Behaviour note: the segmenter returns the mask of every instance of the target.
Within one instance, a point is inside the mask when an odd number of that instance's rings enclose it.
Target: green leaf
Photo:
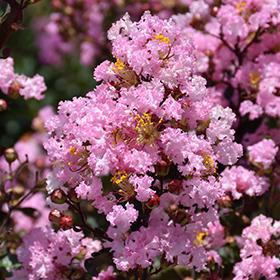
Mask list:
[[[0,267],[2,270],[3,272],[3,269],[8,272],[10,272],[15,269],[19,268],[21,266],[16,260],[12,260],[9,255],[6,255],[4,258],[0,259]]]

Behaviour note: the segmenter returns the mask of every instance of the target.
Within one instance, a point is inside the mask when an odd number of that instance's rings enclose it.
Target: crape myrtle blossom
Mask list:
[[[59,103],[58,114],[46,122],[50,137],[44,145],[55,168],[47,187],[50,193],[61,188],[66,192],[74,189],[78,197],[92,203],[99,213],[103,213],[110,224],[106,233],[107,237],[104,246],[112,252],[115,265],[119,270],[126,271],[139,267],[148,268],[161,256],[171,263],[177,263],[200,270],[205,268],[208,260],[207,252],[221,246],[223,237],[211,237],[215,232],[212,225],[219,224],[216,201],[224,195],[224,191],[219,181],[218,165],[233,165],[242,154],[242,146],[234,141],[234,131],[232,127],[236,117],[231,109],[215,105],[206,88],[206,81],[197,72],[196,53],[189,37],[179,29],[173,19],[163,20],[146,12],[138,22],[133,22],[127,14],[112,26],[108,33],[115,62],[105,61],[98,66],[93,74],[100,83],[95,90],[82,97]],[[109,176],[111,183],[109,189],[103,185],[103,176]]]
[[[254,171],[249,170],[241,166],[234,166],[230,168],[226,168],[222,173],[221,176],[221,184],[225,192],[231,195],[234,199],[238,199],[245,195],[252,196],[257,196],[261,195],[266,191],[267,191],[269,187],[269,183],[268,178],[256,175]]]
[[[76,51],[82,64],[86,66],[96,64],[96,60],[101,56],[109,52],[108,41],[106,37],[106,29],[110,27],[107,22],[122,17],[127,10],[135,19],[139,19],[142,14],[145,10],[151,10],[158,14],[163,18],[171,16],[173,9],[178,10],[185,11],[190,2],[178,0],[172,1],[159,0],[145,1],[116,1],[106,0],[100,1],[96,0],[76,1],[61,0],[63,1],[51,0],[53,11],[48,17],[39,18],[33,26],[37,34],[36,39],[37,44],[40,50],[39,57],[44,63],[53,64],[62,64],[64,57]],[[197,4],[192,9],[194,13],[201,9]],[[202,0],[197,3],[202,3]]]
[[[85,272],[80,261],[89,257],[92,253],[97,252],[101,249],[100,241],[88,240],[90,238],[84,238],[83,234],[71,230],[55,232],[48,227],[43,227],[32,230],[31,233],[23,238],[23,244],[18,249],[17,254],[20,261],[23,265],[23,268],[15,271],[13,276],[8,279],[15,280],[28,279],[32,280],[39,279],[58,280],[68,279],[74,275],[79,276],[81,280]]]
[[[234,280],[259,279],[263,278],[272,280],[279,279],[277,275],[277,270],[280,266],[279,253],[279,242],[280,226],[279,221],[276,221],[263,215],[259,215],[253,219],[251,225],[243,230],[241,242],[241,250],[240,254],[241,258],[241,262],[237,263],[234,268]]]
[[[31,78],[24,75],[19,75],[14,72],[14,62],[13,58],[9,57],[5,59],[0,59],[0,90],[6,95],[15,96],[19,95],[26,99],[34,98],[40,100],[44,98],[43,94],[46,90],[46,86],[43,77],[37,74]]]
[[[208,7],[208,13],[199,12],[199,17],[190,11],[185,14],[181,14],[173,16],[178,25],[183,32],[190,34],[198,52],[199,67],[199,71],[207,77],[208,82],[214,89],[223,88],[224,94],[221,98],[220,103],[227,101],[230,107],[238,114],[240,113],[242,117],[248,116],[250,120],[254,120],[258,119],[263,115],[271,117],[279,117],[279,63],[279,22],[280,6],[279,1],[269,0],[264,1],[254,0],[243,1],[239,0],[219,1],[202,1],[204,5]]]
[[[203,278],[216,279],[279,279],[279,222],[258,213],[265,213],[273,217],[277,216],[279,189],[279,80],[279,34],[280,6],[277,0],[169,1],[134,1],[127,6],[127,1],[54,1],[57,12],[40,24],[39,29],[44,29],[39,40],[43,47],[45,63],[61,63],[63,54],[71,54],[78,49],[81,63],[89,66],[100,53],[102,46],[107,45],[104,30],[107,14],[112,12],[111,8],[117,6],[116,14],[121,14],[126,7],[132,14],[126,14],[109,29],[108,38],[112,46],[112,61],[106,60],[96,68],[93,76],[99,85],[84,97],[76,97],[70,101],[60,102],[55,116],[49,107],[42,110],[31,125],[39,132],[26,143],[21,140],[15,146],[16,156],[11,163],[3,156],[0,162],[0,176],[12,172],[16,173],[28,154],[32,173],[37,166],[46,178],[47,207],[41,192],[22,202],[22,207],[34,208],[43,214],[37,220],[30,219],[18,210],[11,215],[16,233],[28,232],[17,252],[22,266],[11,279],[115,279],[120,275],[128,278],[132,275],[144,279],[168,266],[179,265]],[[21,93],[24,85],[17,87],[18,76],[14,73],[12,59],[0,60],[6,67],[0,68],[1,90],[6,94],[34,95],[29,87]],[[21,178],[7,181],[4,190],[16,194],[14,184],[22,183]],[[139,21],[135,21],[144,7],[151,7],[159,16],[152,16],[150,12],[145,12]],[[183,5],[188,6],[187,13],[169,17],[173,10],[184,12]],[[35,183],[30,178],[24,177],[26,191]],[[49,219],[56,231],[44,226],[50,208]],[[43,139],[49,157],[41,159]],[[101,255],[102,267],[95,266]],[[46,140],[43,125],[44,121],[48,132]],[[98,216],[90,217],[92,209]],[[53,170],[47,173],[51,161]]]
[[[279,148],[276,146],[274,141],[270,139],[265,139],[251,146],[247,147],[248,152],[249,156],[249,161],[253,163],[255,165],[260,167],[264,169],[268,169],[271,166],[274,161]]]

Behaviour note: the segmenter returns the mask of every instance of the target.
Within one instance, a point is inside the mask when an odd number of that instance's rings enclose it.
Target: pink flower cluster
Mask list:
[[[274,163],[276,155],[279,149],[275,144],[274,140],[269,139],[265,139],[253,145],[248,147],[249,161],[253,164],[260,167],[264,169],[266,169],[270,168],[273,163]]]
[[[35,279],[69,279],[69,274],[84,273],[83,261],[87,258],[96,259],[90,253],[104,249],[114,263],[107,264],[95,279],[115,279],[118,271],[125,276],[131,273],[147,273],[156,270],[157,264],[181,265],[188,269],[209,274],[209,279],[218,279],[219,272],[212,269],[227,266],[226,252],[234,249],[233,242],[238,241],[241,261],[235,259],[229,273],[235,280],[248,279],[279,279],[279,222],[260,214],[276,216],[280,177],[279,165],[280,69],[279,44],[280,4],[274,0],[222,0],[171,1],[168,9],[165,1],[153,0],[146,4],[136,1],[126,8],[135,10],[132,17],[126,14],[109,28],[108,38],[111,43],[113,61],[105,60],[94,70],[94,78],[99,85],[84,97],[76,97],[71,101],[60,102],[56,116],[46,108],[32,124],[40,128],[45,119],[49,136],[44,145],[53,168],[47,175],[48,204],[59,217],[63,217],[66,224],[52,223],[64,230],[34,229],[25,239],[18,252],[23,266],[13,277]],[[39,38],[46,63],[59,63],[63,54],[71,53],[78,47],[81,61],[86,66],[92,62],[106,42],[102,25],[112,7],[119,6],[126,1],[64,1],[52,1],[57,11],[42,27],[49,34]],[[23,96],[38,96],[40,82],[30,83],[35,86],[31,91],[13,71],[11,58],[0,61],[0,88],[6,95],[15,89]],[[68,213],[82,214],[83,205],[94,208],[108,226],[103,229],[90,227],[85,216],[81,215],[82,221],[70,220]],[[19,166],[24,153],[18,152],[20,158],[11,164],[0,160],[0,175]],[[234,237],[230,218],[237,219],[243,231],[241,238]],[[138,22],[132,19],[147,5],[160,14],[156,17],[146,11]],[[70,229],[89,231],[101,242],[85,238],[83,234]],[[174,9],[182,12],[187,5],[187,12],[165,19]],[[35,198],[25,202],[31,207],[39,200]],[[83,258],[75,262],[83,244]],[[34,149],[28,152],[34,160],[38,157]],[[15,147],[27,148],[20,141]],[[44,238],[38,237],[39,232]]]
[[[263,215],[260,215],[253,219],[251,225],[243,230],[242,235],[242,239],[240,240],[242,248],[240,254],[242,260],[234,266],[234,271],[235,277],[232,279],[238,280],[261,279],[263,276],[265,279],[274,280],[279,279],[276,270],[280,268],[279,251],[279,243],[280,225],[279,221],[272,222],[273,220]]]
[[[265,114],[272,117],[279,117],[280,113],[278,87],[279,79],[278,75],[279,71],[279,54],[277,50],[279,43],[279,21],[280,5],[278,1],[270,0],[265,1],[253,0],[244,1],[238,0],[225,0],[218,3],[214,1],[194,1],[192,5],[195,3],[201,2],[195,12],[191,10],[187,14],[173,16],[184,32],[188,32],[193,39],[196,46],[200,53],[200,71],[206,74],[209,84],[213,85],[216,91],[222,90],[234,95],[230,105],[237,113],[239,109],[241,116],[248,115],[250,120],[254,120]]]
[[[80,55],[80,60],[82,64],[87,65],[93,63],[97,56],[100,55],[101,50],[100,47],[104,45],[105,38],[102,24],[104,23],[104,14],[107,13],[110,6],[110,1],[99,1],[95,0],[77,1],[59,1],[55,0],[51,2],[55,10],[56,11],[47,18],[41,18],[36,24],[35,29],[38,31],[37,42],[40,47],[40,55],[43,62],[53,64],[58,64],[62,62],[62,57],[76,50],[77,50]]]
[[[211,232],[215,223],[219,223],[215,202],[225,194],[219,179],[218,165],[233,165],[242,154],[242,146],[234,141],[234,131],[231,126],[235,120],[235,116],[231,109],[215,105],[206,88],[206,80],[198,75],[194,48],[188,37],[182,33],[173,20],[163,20],[146,12],[139,22],[132,22],[127,14],[109,29],[108,36],[112,43],[115,62],[105,61],[95,69],[95,78],[102,83],[85,97],[63,102],[59,105],[58,115],[46,123],[51,136],[45,145],[51,160],[56,163],[54,171],[47,182],[50,192],[63,186],[65,193],[74,188],[79,197],[90,201],[97,210],[105,215],[110,225],[107,231],[108,240],[103,244],[113,252],[114,262],[119,270],[126,271],[140,266],[144,268],[150,267],[161,254],[168,262],[180,264],[200,270],[205,267],[208,258],[207,251],[217,246],[212,245]],[[101,177],[111,176],[110,192],[104,192]]]
[[[31,233],[24,237],[22,245],[18,249],[17,253],[19,260],[23,265],[23,268],[15,271],[11,280],[38,279],[59,280],[70,279],[73,275],[78,276],[83,277],[83,268],[79,266],[80,264],[80,260],[90,257],[92,253],[97,252],[101,249],[101,245],[99,241],[95,241],[88,238],[84,238],[83,234],[76,232],[73,230],[55,232],[51,229],[47,227],[35,228]]]
[[[53,0],[52,3],[53,12],[48,17],[44,17],[38,20],[34,28],[37,33],[37,44],[40,50],[40,58],[44,63],[53,64],[61,64],[64,57],[75,52],[79,55],[80,61],[83,65],[89,65],[96,64],[97,58],[109,52],[108,43],[106,36],[106,29],[109,27],[107,21],[111,22],[119,18],[124,15],[127,10],[134,18],[138,19],[145,10],[151,10],[158,14],[163,18],[171,16],[173,9],[185,11],[187,6],[191,1],[180,0],[168,1],[161,0],[143,1],[132,1],[105,0],[101,1],[95,0],[78,1],[60,0]]]
[[[44,98],[43,94],[46,90],[46,86],[43,77],[37,74],[34,77],[30,78],[23,75],[16,74],[14,71],[14,60],[10,57],[5,59],[0,59],[0,89],[4,94],[12,96],[20,95],[25,99],[36,98],[34,99],[40,100]]]
[[[249,170],[241,166],[233,166],[235,167],[228,168],[223,171],[221,180],[221,184],[225,192],[231,195],[234,199],[238,199],[244,195],[253,196],[257,196],[263,194],[268,189],[269,185],[268,179],[264,177],[261,177],[255,174],[254,171]]]

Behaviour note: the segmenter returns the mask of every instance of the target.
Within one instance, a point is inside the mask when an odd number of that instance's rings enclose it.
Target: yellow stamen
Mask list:
[[[73,155],[75,155],[77,150],[74,146],[73,146],[69,148],[69,152]]]
[[[216,171],[215,168],[215,162],[211,156],[207,154],[204,154],[203,157],[203,163],[205,167],[209,170],[213,170],[214,172]]]
[[[258,87],[259,84],[261,80],[261,76],[259,72],[255,71],[253,71],[249,73],[249,77],[250,83],[252,87]]]
[[[171,42],[171,40],[167,37],[160,33],[160,34],[155,35],[154,39],[161,42],[166,44],[170,44]]]
[[[240,13],[244,12],[246,7],[247,3],[246,1],[242,1],[237,3],[236,2],[235,7],[238,11]]]
[[[111,182],[117,185],[121,184],[123,182],[128,179],[129,175],[128,176],[127,172],[123,171],[117,171],[113,176],[111,179]]]
[[[207,236],[208,236],[208,232],[202,231],[201,231],[197,233],[196,240],[194,242],[196,245],[201,246],[204,244],[204,241]]]
[[[113,69],[113,71],[117,73],[125,69],[125,65],[124,63],[121,59],[117,58],[117,60],[114,64]]]
[[[145,112],[145,113],[142,114],[142,116],[138,115],[136,115],[135,119],[137,122],[136,129],[139,129],[145,127],[150,126],[154,124],[151,119],[151,115],[150,114]]]
[[[137,140],[140,143],[149,144],[153,144],[156,139],[158,138],[159,134],[158,129],[157,131],[157,126],[161,123],[162,119],[161,118],[157,124],[155,124],[152,120],[151,114],[147,113],[143,113],[142,116],[138,115],[135,116],[135,120],[137,121],[136,127],[135,129],[138,135]]]

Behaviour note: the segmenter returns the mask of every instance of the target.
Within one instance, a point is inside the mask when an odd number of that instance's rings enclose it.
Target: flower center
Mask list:
[[[141,117],[138,113],[135,117],[135,119],[137,123],[135,129],[138,135],[137,140],[138,143],[149,144],[153,144],[155,141],[159,136],[159,132],[157,129],[158,125],[162,122],[161,118],[158,123],[153,123],[151,114],[147,113],[143,113]]]
[[[246,1],[242,1],[237,3],[236,2],[235,7],[239,13],[243,13],[245,11],[247,3]]]
[[[211,156],[207,154],[203,154],[203,163],[205,167],[206,167],[209,172],[212,171],[214,174],[216,171],[215,166],[215,162]]]
[[[258,87],[259,84],[261,80],[261,76],[259,72],[255,71],[253,71],[249,73],[249,78],[251,86],[255,88]]]
[[[194,243],[199,246],[202,246],[204,243],[205,238],[208,236],[208,232],[204,231],[201,231],[197,233],[196,239]]]
[[[117,73],[120,72],[125,69],[125,65],[123,61],[121,59],[117,58],[117,60],[114,64],[113,69],[113,71]]]
[[[171,42],[171,40],[167,37],[160,33],[160,34],[155,35],[154,38],[155,40],[166,44],[170,44]]]
[[[127,172],[125,171],[117,171],[113,176],[111,180],[111,182],[117,185],[119,185],[123,182],[128,179],[129,176]]]

